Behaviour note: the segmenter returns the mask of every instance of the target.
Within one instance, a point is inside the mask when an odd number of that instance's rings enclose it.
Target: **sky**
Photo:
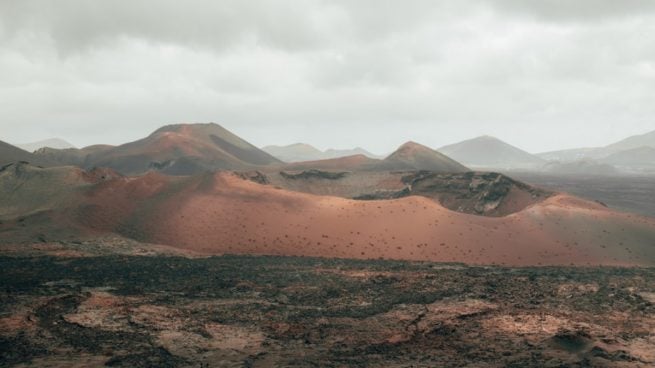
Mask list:
[[[531,152],[610,144],[628,136],[655,130],[655,0],[442,0],[245,1],[241,0],[75,1],[0,0],[0,140],[19,144],[58,136],[80,147],[99,143],[118,144],[142,138],[164,124],[187,122],[217,122],[257,146],[306,142],[322,149],[361,146],[375,153],[385,154],[409,139],[435,148],[480,135],[492,135]]]

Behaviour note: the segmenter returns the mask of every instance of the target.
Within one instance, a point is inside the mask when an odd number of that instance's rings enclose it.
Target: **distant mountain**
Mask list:
[[[324,158],[335,158],[351,156],[358,155],[363,155],[370,158],[380,159],[385,157],[383,156],[377,155],[370,152],[360,147],[357,147],[353,149],[327,149],[324,153]]]
[[[423,145],[413,142],[407,142],[401,146],[394,152],[383,160],[376,164],[376,169],[389,170],[427,170],[437,172],[465,172],[470,170],[460,163],[441,153]]]
[[[20,144],[15,145],[24,150],[29,152],[33,152],[41,148],[46,147],[58,149],[62,149],[75,148],[75,146],[68,142],[64,140],[57,138],[51,138],[53,139],[48,139],[40,141],[28,143]]]
[[[603,148],[595,147],[589,148],[582,148],[562,150],[545,152],[536,154],[536,156],[543,159],[548,161],[569,162],[582,160],[589,159],[596,159],[601,158],[605,155],[603,152]]]
[[[58,165],[64,166],[71,165],[86,168],[90,166],[88,163],[88,157],[95,154],[96,155],[114,148],[114,146],[108,145],[94,145],[86,147],[80,149],[76,148],[56,149],[57,148],[43,147],[33,152],[35,156],[44,158]]]
[[[375,155],[359,147],[352,149],[329,149],[325,151],[322,151],[306,143],[296,143],[285,146],[278,146],[272,145],[261,148],[264,151],[285,162],[292,163],[308,161],[315,161],[359,155],[363,155],[372,158],[382,158],[381,156]]]
[[[651,171],[655,170],[655,148],[647,146],[643,146],[641,147],[624,150],[614,153],[602,159],[602,162],[616,166],[629,171],[642,171],[644,170]]]
[[[541,166],[546,162],[543,159],[529,153],[491,136],[483,136],[446,146],[438,149],[438,151],[470,167],[477,168],[512,169],[517,169],[536,168]]]
[[[31,153],[22,149],[2,141],[0,141],[0,167],[13,162],[25,161],[38,166],[51,166],[52,163],[46,158],[38,157]]]
[[[655,131],[653,131],[645,134],[632,136],[610,145],[604,147],[604,150],[609,153],[613,153],[637,148],[646,147],[650,147],[655,148]]]
[[[89,154],[86,158],[85,165],[112,168],[123,174],[130,175],[140,174],[150,171],[158,171],[172,175],[187,175],[209,170],[222,170],[243,169],[281,163],[278,159],[254,146],[215,123],[207,124],[180,124],[164,126],[145,138],[95,153]]]
[[[284,170],[310,170],[314,169],[323,170],[345,170],[349,171],[366,170],[374,169],[382,160],[374,159],[360,154],[357,155],[311,161],[294,162],[284,165]]]
[[[262,150],[283,161],[291,163],[296,162],[320,160],[325,158],[324,152],[323,152],[308,144],[302,143],[297,143],[285,146],[280,146],[270,145],[262,148]]]
[[[622,151],[645,147],[650,147],[655,148],[655,131],[643,134],[632,136],[615,143],[602,147],[581,148],[555,151],[541,153],[536,155],[544,160],[563,161],[573,161],[589,159],[597,160],[606,158],[611,155]]]
[[[618,173],[617,168],[609,164],[595,161],[593,160],[578,160],[580,161],[564,162],[560,162],[552,161],[543,166],[543,171],[554,174],[577,175],[609,175]]]
[[[284,170],[326,170],[365,171],[410,171],[423,170],[432,171],[438,173],[452,173],[467,172],[471,170],[443,154],[423,145],[413,142],[407,142],[387,157],[383,159],[378,159],[359,154],[349,156],[317,160],[310,161],[294,162],[284,165]]]

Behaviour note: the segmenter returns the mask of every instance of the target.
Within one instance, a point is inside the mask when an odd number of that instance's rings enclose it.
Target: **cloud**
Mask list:
[[[126,2],[93,2],[74,0],[65,0],[54,2],[31,0],[16,2],[1,2],[2,21],[10,31],[17,32],[24,31],[45,33],[52,38],[57,48],[65,54],[95,47],[102,47],[122,38],[134,38],[159,43],[182,44],[194,47],[210,47],[216,50],[223,50],[245,42],[261,43],[284,49],[300,49],[314,47],[321,42],[318,30],[321,24],[314,1],[272,1],[250,2],[231,0],[217,2],[196,0],[185,1],[183,5],[178,1],[171,0],[151,1],[137,0]]]
[[[652,96],[655,91],[655,12],[649,2],[631,1],[528,2],[493,0],[425,1],[209,1],[142,1],[109,2],[21,0],[0,2],[0,139],[21,142],[61,135],[78,145],[104,142],[119,143],[141,137],[163,124],[180,121],[218,121],[259,145],[306,141],[322,147],[362,146],[383,153],[410,138],[436,147],[481,134],[493,134],[531,151],[608,143],[628,135],[654,129]]]
[[[655,2],[647,0],[623,0],[619,1],[611,0],[578,0],[574,1],[564,0],[546,0],[534,1],[512,0],[485,0],[483,3],[492,7],[501,13],[516,13],[530,16],[550,21],[577,22],[582,21],[594,21],[628,17],[639,16],[655,12]]]

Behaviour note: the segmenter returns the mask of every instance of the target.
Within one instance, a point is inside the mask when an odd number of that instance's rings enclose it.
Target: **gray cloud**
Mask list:
[[[17,142],[60,136],[80,145],[103,142],[118,143],[143,136],[163,124],[182,121],[218,121],[259,145],[306,141],[322,148],[360,146],[382,153],[409,139],[436,146],[482,134],[492,134],[532,151],[608,143],[628,135],[655,129],[655,108],[651,102],[655,87],[655,9],[650,1],[545,1],[533,2],[493,0],[427,1],[200,1],[142,1],[109,2],[21,0],[0,3],[0,139]]]
[[[482,3],[496,8],[502,12],[514,12],[552,21],[594,21],[624,17],[638,16],[655,11],[655,3],[648,0],[623,0],[619,1],[611,0],[578,0],[574,1],[564,0],[545,0],[535,1],[513,0],[487,0]]]
[[[64,53],[74,52],[91,48],[108,46],[123,38],[135,38],[149,41],[199,47],[210,47],[220,51],[245,42],[260,43],[285,49],[296,49],[311,48],[321,43],[319,31],[320,22],[314,22],[314,18],[320,18],[323,14],[316,14],[315,1],[274,1],[248,2],[233,0],[216,2],[196,0],[185,1],[183,5],[178,1],[171,0],[153,1],[138,0],[121,2],[91,2],[75,0],[65,0],[54,2],[34,0],[16,2],[2,2],[1,7],[4,23],[10,32],[42,32],[51,37],[58,49]]]

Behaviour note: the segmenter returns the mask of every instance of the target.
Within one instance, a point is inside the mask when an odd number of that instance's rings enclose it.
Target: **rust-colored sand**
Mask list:
[[[414,196],[401,199],[378,201],[360,201],[292,192],[250,182],[228,173],[218,173],[175,180],[159,175],[109,181],[88,195],[91,204],[84,217],[86,225],[99,229],[114,231],[145,241],[166,244],[210,254],[236,253],[361,258],[385,258],[459,262],[483,264],[534,265],[568,264],[655,265],[655,220],[609,210],[597,204],[565,195],[557,195],[512,215],[496,218],[471,215],[450,211],[430,199]]]

